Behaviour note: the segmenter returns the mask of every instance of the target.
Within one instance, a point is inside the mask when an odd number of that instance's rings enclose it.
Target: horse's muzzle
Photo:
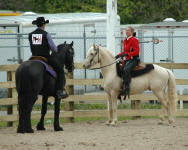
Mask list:
[[[83,64],[82,68],[83,67],[85,69],[87,69],[91,67],[91,64],[87,65]]]
[[[86,69],[86,67],[84,63],[82,67],[85,69]]]

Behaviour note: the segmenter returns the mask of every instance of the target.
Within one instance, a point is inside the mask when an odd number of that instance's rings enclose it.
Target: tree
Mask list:
[[[165,18],[170,17],[171,17],[177,20],[177,21],[181,21],[188,18],[188,10],[187,12],[188,4],[188,0],[118,0],[118,13],[121,18],[121,24],[143,23],[147,23],[161,21]],[[0,0],[0,9],[5,10],[3,9],[9,10],[32,11],[39,13],[54,13],[87,12],[106,12],[106,0],[15,0]]]

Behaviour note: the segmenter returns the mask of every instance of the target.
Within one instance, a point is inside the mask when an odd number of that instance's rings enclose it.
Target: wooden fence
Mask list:
[[[75,116],[76,117],[107,117],[108,113],[107,110],[74,110],[74,102],[79,101],[95,101],[107,100],[107,98],[106,94],[92,95],[74,95],[73,92],[73,86],[76,85],[102,85],[104,80],[100,79],[73,79],[73,75],[69,73],[67,76],[67,82],[66,87],[70,95],[68,98],[64,99],[64,103],[65,107],[64,111],[61,111],[60,116],[65,118],[67,123],[68,122],[73,122]],[[18,66],[17,64],[15,65],[0,65],[0,71],[6,71],[7,73],[7,82],[0,82],[0,88],[7,88],[8,90],[8,98],[1,98],[0,101],[0,106],[7,106],[7,115],[1,116],[0,117],[0,121],[4,121],[8,122],[8,126],[12,126],[14,121],[18,121],[17,102],[17,93],[15,87],[15,72]],[[157,100],[157,98],[152,94],[140,94],[138,95],[133,95],[130,97],[132,105],[132,109],[126,110],[118,110],[118,116],[157,116],[161,113],[161,109],[139,109],[140,107],[140,101]],[[156,63],[159,65],[166,68],[173,69],[188,69],[188,63]],[[180,110],[178,108],[176,115],[179,116],[188,116],[188,109]],[[176,79],[177,86],[178,85],[188,85],[188,79]],[[188,95],[178,95],[178,99],[184,101],[188,101]],[[32,113],[32,119],[40,119],[40,114],[38,113]],[[46,114],[46,118],[53,118],[53,112],[49,112]],[[81,64],[76,63],[75,65],[75,69],[83,69]],[[41,98],[39,98],[36,103],[41,105]],[[48,102],[53,102],[54,100],[53,98],[49,98]]]

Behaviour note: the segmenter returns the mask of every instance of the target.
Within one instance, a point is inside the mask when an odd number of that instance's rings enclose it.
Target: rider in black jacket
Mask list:
[[[52,39],[49,33],[44,30],[45,28],[45,24],[49,23],[49,20],[45,20],[45,18],[43,17],[38,17],[37,19],[32,22],[32,24],[37,25],[38,28],[29,34],[29,39],[32,56],[41,56],[45,57],[48,61],[49,64],[53,67],[57,74],[57,92],[56,94],[59,99],[67,97],[67,94],[64,88],[63,88],[65,85],[65,81],[64,70],[58,65],[58,61],[52,57],[51,58],[50,51],[57,52],[57,48]]]

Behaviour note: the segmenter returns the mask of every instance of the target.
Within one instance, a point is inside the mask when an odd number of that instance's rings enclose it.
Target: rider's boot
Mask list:
[[[129,75],[127,75],[123,77],[123,81],[124,87],[123,91],[124,97],[124,101],[128,95],[128,99],[130,96],[130,91],[129,80],[130,80],[128,76]]]
[[[58,99],[63,99],[67,97],[68,97],[68,95],[65,89],[66,88],[62,88],[65,86],[65,79],[64,74],[62,71],[58,72],[57,79],[56,83],[57,81],[57,91],[56,95]]]
[[[125,86],[125,91],[124,92],[126,97],[127,95],[129,100],[130,96],[130,87],[128,82]]]

